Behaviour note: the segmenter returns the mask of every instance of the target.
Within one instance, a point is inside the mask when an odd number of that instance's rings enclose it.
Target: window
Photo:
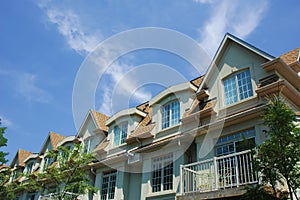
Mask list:
[[[89,138],[87,139],[85,139],[84,142],[84,153],[87,153],[91,151],[91,139]]]
[[[48,157],[45,157],[43,170],[46,170],[53,162],[54,161],[53,158],[46,156]]]
[[[173,188],[173,158],[172,154],[170,154],[168,155],[153,159],[153,164],[152,179],[151,184],[152,182],[152,192],[157,192],[165,190],[172,190]]]
[[[233,75],[223,81],[224,86],[225,98],[225,104],[228,105],[232,104],[238,101],[238,100],[242,100],[247,98],[251,96],[253,96],[253,91],[251,82],[251,78],[249,70],[245,70],[245,71],[240,72]]]
[[[162,107],[162,129],[172,126],[173,126],[179,123],[180,117],[180,108],[179,101],[174,101],[172,102],[167,104]]]
[[[115,146],[119,146],[121,144],[125,143],[125,141],[127,137],[127,131],[128,123],[126,122],[124,122],[122,123],[117,126],[115,126],[114,131],[114,144]]]
[[[230,154],[243,151],[255,147],[255,131],[254,129],[250,129],[248,130],[231,135],[225,136],[218,139],[216,149],[216,156],[221,156]]]
[[[33,165],[35,163],[31,162],[27,164],[26,172],[28,176],[32,171]]]
[[[103,174],[102,182],[101,193],[101,200],[107,200],[114,199],[115,192],[116,180],[116,176],[117,172],[115,171],[111,171],[113,172],[107,172]]]

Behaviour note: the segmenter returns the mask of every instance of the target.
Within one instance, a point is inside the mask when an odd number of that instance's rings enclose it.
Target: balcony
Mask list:
[[[257,174],[254,169],[253,164],[253,158],[252,154],[250,150],[245,151],[236,153],[224,156],[219,157],[215,157],[211,159],[206,160],[181,166],[180,182],[181,198],[177,199],[184,199],[183,197],[192,194],[194,195],[203,193],[216,192],[221,190],[224,191],[227,189],[234,189],[231,191],[237,191],[241,194],[240,186],[244,186],[250,184],[254,184],[258,182],[258,178]],[[227,196],[231,196],[230,192]]]

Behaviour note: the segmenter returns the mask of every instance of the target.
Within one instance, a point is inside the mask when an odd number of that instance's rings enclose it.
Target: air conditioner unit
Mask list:
[[[128,164],[136,164],[140,162],[141,162],[141,155],[138,153],[131,155],[128,156]]]

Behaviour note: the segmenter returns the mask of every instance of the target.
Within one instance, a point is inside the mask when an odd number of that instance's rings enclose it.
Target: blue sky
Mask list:
[[[43,1],[31,0],[17,1],[1,1],[0,8],[0,114],[3,125],[8,127],[6,134],[8,141],[8,147],[4,149],[11,154],[7,157],[11,161],[18,148],[38,153],[49,131],[53,131],[67,136],[76,134],[72,113],[72,91],[77,72],[85,58],[96,46],[100,42],[120,32],[134,28],[147,27],[161,27],[176,30],[194,39],[212,56],[226,32],[230,33],[239,37],[274,56],[278,56],[300,45],[300,28],[299,24],[300,12],[300,4],[296,1],[265,0],[257,1],[244,1],[232,0],[228,1],[206,0],[176,0],[154,1],[143,0],[137,1],[111,1],[47,0]],[[159,63],[173,67],[181,73],[188,79],[192,79],[199,75],[183,60],[167,52],[148,49],[131,53],[114,62],[98,85],[95,97],[95,104],[94,109],[109,115],[113,112],[108,106],[112,89],[126,72],[137,66],[148,63]],[[141,87],[133,85],[136,90],[130,101],[130,105],[138,104],[146,100],[163,88],[160,84],[155,87],[147,85]]]

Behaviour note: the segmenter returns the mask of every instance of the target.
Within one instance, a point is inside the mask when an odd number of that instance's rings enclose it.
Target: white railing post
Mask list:
[[[214,165],[213,163],[214,167],[214,175],[215,189],[216,191],[218,188],[218,172],[217,161],[217,157],[214,157],[213,160]]]
[[[183,174],[184,174],[183,171],[183,165],[180,165],[180,194],[183,195],[184,191],[184,187]]]
[[[238,167],[239,169],[238,162],[237,155],[234,156],[235,161],[235,165],[236,177],[236,182],[238,188],[239,186],[239,178]],[[242,156],[244,155],[240,155],[238,156]]]

